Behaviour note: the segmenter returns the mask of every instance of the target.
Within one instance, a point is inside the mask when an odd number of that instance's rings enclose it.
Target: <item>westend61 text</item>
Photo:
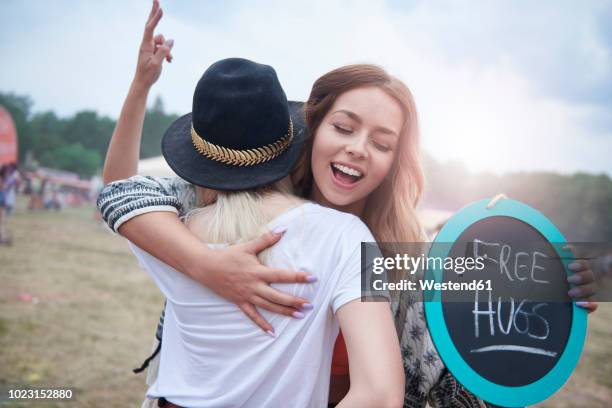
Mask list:
[[[484,290],[491,291],[492,287],[491,280],[474,280],[470,282],[454,282],[450,281],[442,282],[437,282],[434,280],[418,280],[419,284],[417,288],[417,282],[406,280],[402,280],[398,282],[385,282],[382,280],[375,280],[373,283],[374,290],[381,291],[385,290],[390,291],[419,290],[454,291],[482,291]]]

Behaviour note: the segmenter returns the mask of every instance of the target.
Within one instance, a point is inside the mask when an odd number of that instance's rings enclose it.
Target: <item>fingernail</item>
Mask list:
[[[277,337],[275,333],[273,331],[269,330],[265,332],[270,336],[270,337],[275,338]]]
[[[574,288],[568,291],[568,295],[571,297],[575,297],[580,294],[580,289],[578,288]]]
[[[577,306],[582,307],[584,308],[589,306],[590,302],[584,301],[576,301],[575,304]]]
[[[577,271],[581,270],[581,264],[577,262],[573,262],[568,265],[568,268],[573,271]]]
[[[173,39],[169,39],[168,41],[167,39],[167,45],[171,48],[173,47],[174,41]]]
[[[279,227],[275,227],[272,231],[273,232],[276,234],[282,234],[287,231],[288,228],[285,226],[277,226]]]
[[[297,319],[301,319],[305,317],[304,313],[296,311],[292,313],[292,316]]]
[[[580,275],[576,274],[571,276],[570,275],[567,279],[567,282],[575,284],[580,283],[582,279]]]
[[[306,303],[302,304],[302,310],[311,310],[315,307],[310,303]]]
[[[306,281],[312,283],[317,282],[315,281],[319,281],[318,280],[317,276],[312,275],[308,275],[306,278]]]

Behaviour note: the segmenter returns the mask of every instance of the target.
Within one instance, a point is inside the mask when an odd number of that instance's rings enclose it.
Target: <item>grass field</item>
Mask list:
[[[75,391],[74,401],[49,403],[0,403],[1,407],[132,407],[139,406],[145,391],[144,375],[135,375],[130,371],[141,362],[150,349],[158,315],[162,306],[162,298],[144,272],[140,271],[124,240],[108,232],[94,220],[92,207],[83,209],[30,214],[20,210],[9,220],[14,239],[13,247],[0,247],[0,388],[19,387],[72,387]],[[545,407],[608,407],[612,398],[612,303],[600,305],[600,310],[590,317],[587,344],[578,368],[563,389],[540,406]]]
[[[71,387],[75,389],[74,401],[52,404],[36,404],[36,406],[99,407],[124,407],[137,406],[145,393],[144,374],[135,375],[130,370],[139,365],[150,350],[159,314],[163,305],[163,299],[146,274],[139,269],[124,240],[108,232],[93,220],[94,208],[88,207],[84,209],[30,214],[19,211],[9,220],[15,243],[12,247],[0,247],[0,386]],[[33,296],[32,301],[23,301],[24,294]]]

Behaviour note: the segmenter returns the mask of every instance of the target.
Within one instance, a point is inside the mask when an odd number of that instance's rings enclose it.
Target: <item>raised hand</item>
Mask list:
[[[171,52],[173,45],[173,39],[166,40],[162,34],[153,35],[156,27],[163,15],[163,11],[160,7],[158,0],[154,0],[152,6],[150,13],[145,26],[143,37],[139,53],[134,81],[140,85],[149,88],[155,83],[161,74],[163,61],[171,62],[173,58]]]
[[[137,63],[136,73],[125,100],[109,145],[103,171],[103,180],[105,184],[114,181],[128,178],[136,174],[138,165],[141,138],[148,94],[151,87],[160,76],[164,58],[169,62],[172,60],[171,49],[173,44],[173,40],[167,40],[160,34],[153,36],[154,31],[163,14],[158,1],[154,0],[145,28]]]

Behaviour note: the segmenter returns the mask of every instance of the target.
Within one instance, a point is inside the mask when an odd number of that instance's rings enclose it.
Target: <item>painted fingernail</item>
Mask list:
[[[285,226],[277,226],[279,227],[275,227],[272,231],[273,232],[276,234],[282,234],[287,231],[288,228]]]
[[[584,301],[577,301],[575,302],[576,306],[577,306],[585,308],[589,306],[590,302]]]
[[[311,310],[315,307],[310,303],[303,303],[301,309],[304,310]]]
[[[580,283],[582,280],[581,276],[577,274],[570,276],[567,278],[567,282],[575,284]]]
[[[577,262],[573,262],[568,265],[568,268],[573,271],[577,271],[581,270],[581,264]]]
[[[269,330],[265,332],[270,336],[270,337],[275,338],[277,337],[275,333],[273,331]]]
[[[292,316],[297,319],[301,319],[305,317],[304,313],[296,311],[292,313]]]
[[[312,275],[308,275],[306,278],[306,281],[312,283],[316,282],[317,280],[318,282],[318,278],[316,276]]]
[[[574,288],[568,291],[568,295],[571,297],[575,297],[579,295],[580,293],[580,289],[578,288]]]
[[[173,47],[174,41],[173,39],[169,39],[167,42],[167,45],[171,48]]]

